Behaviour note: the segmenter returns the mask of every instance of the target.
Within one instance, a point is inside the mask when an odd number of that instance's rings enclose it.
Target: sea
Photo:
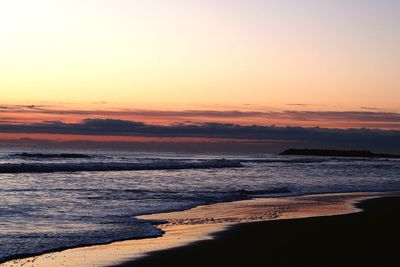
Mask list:
[[[135,239],[161,236],[162,232],[150,221],[139,220],[134,217],[139,215],[186,209],[200,205],[262,197],[275,197],[334,192],[383,191],[400,190],[400,159],[345,158],[304,156],[283,156],[271,154],[226,154],[146,152],[31,148],[0,148],[0,262],[15,258],[74,247],[107,243],[118,240]]]

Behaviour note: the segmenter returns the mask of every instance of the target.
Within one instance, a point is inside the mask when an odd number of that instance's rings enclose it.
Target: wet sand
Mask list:
[[[366,200],[357,205],[364,212],[342,215],[286,220],[280,220],[241,224],[230,227],[226,231],[215,234],[213,240],[201,241],[188,246],[164,251],[151,253],[148,257],[122,264],[117,267],[186,266],[318,266],[398,266],[398,260],[400,233],[400,196],[395,197],[385,197]]]
[[[218,262],[227,264],[226,257],[233,252],[239,259],[231,261],[228,265],[245,266],[243,260],[250,261],[258,258],[254,255],[248,254],[239,255],[240,251],[248,250],[260,253],[265,261],[265,257],[272,257],[265,253],[270,250],[266,245],[271,241],[280,243],[284,240],[291,240],[287,236],[281,240],[276,236],[276,241],[272,240],[271,232],[277,235],[281,235],[283,230],[275,229],[271,230],[262,223],[272,221],[279,225],[301,225],[304,220],[294,220],[298,218],[304,218],[348,214],[353,217],[360,209],[354,205],[364,200],[396,194],[398,193],[349,193],[345,194],[329,194],[276,198],[267,198],[223,203],[201,206],[185,211],[155,214],[137,217],[144,220],[159,220],[167,222],[157,226],[166,233],[161,237],[137,240],[122,241],[104,245],[99,245],[65,250],[22,259],[14,260],[1,264],[0,267],[19,266],[47,266],[82,266],[160,266],[162,261],[179,266],[183,265],[200,266],[201,262],[210,266]],[[298,231],[286,230],[306,243],[308,236],[303,236],[305,229]],[[194,262],[188,262],[190,256],[204,258]],[[316,224],[315,229],[320,228]],[[248,229],[240,231],[236,229]],[[210,247],[213,251],[207,251]],[[334,217],[323,217],[329,219]]]

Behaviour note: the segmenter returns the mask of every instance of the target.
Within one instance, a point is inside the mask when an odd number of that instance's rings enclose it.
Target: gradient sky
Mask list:
[[[14,0],[0,2],[0,106],[0,121],[10,123],[29,123],[47,120],[60,120],[66,122],[77,122],[86,118],[109,118],[160,123],[213,121],[243,124],[316,126],[345,128],[356,127],[399,129],[398,114],[400,110],[400,1],[394,0],[211,0],[196,1],[182,0]],[[267,113],[276,112],[280,115],[224,116],[186,116],[188,111],[204,110],[218,112],[230,111]],[[85,111],[84,113],[38,112],[30,108],[15,109],[30,106],[45,106],[46,110]],[[313,112],[313,119],[303,121],[297,116],[288,116],[286,112]],[[390,113],[389,118],[377,123],[369,118],[371,112],[373,117]],[[156,116],[162,111],[184,112],[175,116]],[[157,112],[149,119],[148,110]],[[365,117],[360,124],[358,111]],[[145,115],[137,114],[146,109]]]
[[[281,106],[288,103],[305,103],[352,108],[363,106],[376,106],[389,109],[399,110],[400,80],[397,73],[400,68],[400,2],[395,0],[320,0],[290,1],[246,0],[214,1],[161,0],[157,1],[99,0],[14,0],[0,2],[1,61],[0,65],[2,102],[36,102],[40,101],[89,102],[97,101],[138,103],[160,106],[166,105],[215,104],[225,105],[246,103],[273,106]]]

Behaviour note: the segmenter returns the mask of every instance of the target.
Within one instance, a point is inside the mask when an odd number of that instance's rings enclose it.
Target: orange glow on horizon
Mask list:
[[[156,137],[134,136],[116,136],[108,135],[110,136],[96,135],[83,135],[61,134],[53,134],[19,133],[0,133],[0,140],[10,140],[25,139],[46,140],[58,142],[81,141],[106,142],[137,142],[141,143],[148,142],[189,142],[187,143],[201,142],[255,142],[256,140],[224,138],[188,137]]]
[[[291,126],[333,128],[345,129],[350,128],[373,128],[391,130],[400,129],[400,113],[364,107],[366,108],[350,111],[338,109],[334,110],[327,110],[307,105],[293,104],[283,109],[254,106],[208,106],[189,109],[175,109],[171,107],[165,110],[155,109],[141,109],[109,104],[92,104],[80,105],[76,104],[38,105],[8,105],[0,103],[0,123],[5,124],[17,124],[50,123],[58,122],[74,124],[82,123],[87,119],[109,119],[139,122],[147,124],[166,126],[176,124],[191,124],[214,123],[233,124],[245,126],[257,125],[262,126],[269,126],[273,125],[281,127]],[[386,113],[389,118],[384,118]]]

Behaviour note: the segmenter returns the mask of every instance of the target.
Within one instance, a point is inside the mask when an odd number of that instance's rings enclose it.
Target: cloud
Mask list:
[[[359,120],[371,120],[371,118],[382,121],[400,121],[400,113],[388,112],[375,112],[381,109],[372,107],[360,107],[360,108],[369,111],[294,111],[290,110],[278,111],[251,111],[229,110],[179,110],[175,111],[163,110],[122,109],[118,110],[91,110],[69,109],[53,109],[48,106],[38,105],[22,105],[4,106],[0,106],[0,112],[5,113],[20,112],[48,114],[69,115],[100,115],[105,116],[122,115],[158,117],[204,117],[227,118],[248,118],[255,117],[276,119],[274,118],[289,118],[296,119],[299,117],[311,120],[319,119],[323,120],[329,118]],[[286,104],[293,106],[307,106],[308,104],[296,103],[298,104]]]
[[[245,126],[233,124],[209,123],[186,124],[158,125],[147,124],[140,122],[109,119],[92,119],[88,118],[79,123],[66,123],[58,121],[52,121],[44,123],[18,124],[20,125],[4,123],[0,124],[0,132],[5,133],[35,133],[58,134],[121,136],[169,137],[201,137],[227,139],[248,140],[254,140],[254,143],[261,143],[265,141],[273,141],[280,144],[280,147],[290,146],[313,147],[324,147],[372,149],[379,151],[395,151],[400,150],[400,131],[390,131],[367,129],[329,129],[316,127],[312,128],[296,127],[283,127],[252,125],[253,126]]]
[[[372,111],[382,111],[383,109],[375,107],[371,107],[364,106],[360,107],[360,109]]]
[[[15,123],[22,123],[39,122],[47,120],[79,121],[89,117],[94,118],[107,118],[116,120],[137,121],[145,121],[149,123],[165,124],[178,123],[184,123],[188,121],[199,122],[235,123],[240,124],[274,125],[283,126],[290,125],[294,126],[313,127],[318,126],[328,128],[377,128],[389,130],[400,130],[400,113],[390,112],[384,112],[372,107],[362,107],[363,111],[308,111],[286,110],[281,111],[241,110],[158,110],[126,109],[103,110],[99,109],[86,110],[80,109],[60,109],[60,107],[37,105],[25,105],[4,106],[0,106],[0,119],[15,117]],[[308,105],[299,103],[294,105]]]
[[[296,120],[298,119],[307,120],[347,120],[369,122],[395,122],[400,123],[400,113],[379,112],[363,111],[362,112],[358,111],[286,111],[282,114],[285,114],[289,117]]]
[[[310,106],[310,104],[300,103],[290,103],[285,105],[289,106]]]
[[[4,112],[7,111],[11,112],[29,110],[46,110],[41,108],[48,107],[50,106],[40,105],[1,105],[0,108],[0,110]]]

